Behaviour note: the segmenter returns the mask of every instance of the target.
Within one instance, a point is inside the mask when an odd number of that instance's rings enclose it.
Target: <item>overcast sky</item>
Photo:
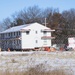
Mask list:
[[[17,12],[25,8],[29,8],[28,7],[36,5],[40,7],[41,8],[53,7],[54,8],[59,8],[60,13],[61,12],[65,10],[68,10],[72,8],[75,8],[75,0],[0,0],[0,21],[1,21],[6,18],[9,17],[16,12]]]

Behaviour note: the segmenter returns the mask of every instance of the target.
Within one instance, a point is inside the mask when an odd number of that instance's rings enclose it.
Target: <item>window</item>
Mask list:
[[[44,43],[47,43],[47,40],[44,40]]]
[[[37,39],[35,42],[38,43]]]
[[[14,43],[15,45],[15,40],[13,41]]]
[[[11,38],[12,36],[12,31],[11,33]]]
[[[37,30],[35,33],[37,34]]]
[[[16,32],[16,36],[18,36],[18,32]]]
[[[5,33],[4,37],[7,37],[7,33]]]
[[[15,33],[14,31],[14,35],[15,37]]]
[[[4,42],[7,44],[7,41]]]
[[[20,36],[20,31],[18,31],[17,33],[16,31],[16,36]],[[15,34],[15,33],[14,32],[14,34]]]
[[[26,31],[27,36],[29,33],[29,31]]]
[[[42,32],[45,34],[48,32],[44,31]]]
[[[19,44],[21,44],[21,40],[19,40]]]
[[[21,35],[19,30],[18,34]]]
[[[8,35],[10,36],[12,34],[9,33]]]
[[[44,39],[44,45],[47,45],[47,41],[48,40]]]

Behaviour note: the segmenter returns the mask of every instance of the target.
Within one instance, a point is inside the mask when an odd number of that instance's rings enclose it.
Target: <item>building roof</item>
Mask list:
[[[26,25],[22,25],[18,26],[12,27],[2,32],[0,32],[1,33],[6,33],[18,31],[22,29],[24,27],[26,27]]]
[[[22,29],[31,29],[32,28],[31,26],[33,25],[33,27],[35,27],[37,29],[40,28],[40,26],[44,29],[50,29],[51,30],[50,28],[44,26],[38,23],[25,24],[25,25],[15,26],[15,27],[12,27],[4,31],[0,32],[0,33],[9,33],[9,32],[16,32],[16,31],[21,31]],[[38,25],[40,25],[38,26]],[[38,28],[37,27],[38,27]]]

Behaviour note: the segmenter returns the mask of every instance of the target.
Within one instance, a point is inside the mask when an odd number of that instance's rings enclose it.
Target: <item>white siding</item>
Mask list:
[[[31,29],[30,33],[27,35],[26,32],[22,32],[22,49],[30,48],[43,47],[48,47],[46,46],[50,47],[51,45],[51,39],[43,39],[40,37],[47,36],[51,36],[51,32],[47,32],[45,36],[44,32],[41,32],[41,29]]]
[[[22,49],[34,48],[34,33],[31,32],[33,31],[29,31],[29,34],[26,34],[26,32],[22,32],[22,42],[21,40],[22,44]]]

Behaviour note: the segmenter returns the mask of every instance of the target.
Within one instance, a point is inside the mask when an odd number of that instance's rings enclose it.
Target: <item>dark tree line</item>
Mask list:
[[[59,9],[48,8],[46,9],[42,9],[37,6],[32,6],[34,7],[30,7],[26,9],[26,8],[22,10],[19,12],[17,12],[11,16],[13,18],[8,18],[4,19],[2,23],[0,23],[0,28],[3,30],[7,29],[11,27],[25,24],[37,22],[41,24],[43,24],[45,21],[45,17],[47,20],[47,27],[52,28],[50,29],[55,29],[55,33],[54,31],[52,35],[56,37],[56,39],[52,42],[57,43],[67,43],[67,38],[70,36],[75,36],[75,9],[72,9],[64,11],[61,13],[60,14]]]

